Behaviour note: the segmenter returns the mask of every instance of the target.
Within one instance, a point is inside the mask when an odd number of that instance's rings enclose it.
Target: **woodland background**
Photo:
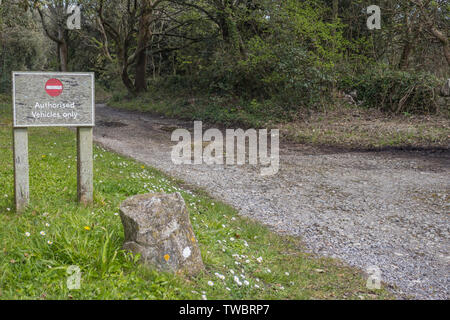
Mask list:
[[[184,111],[178,113],[194,112],[191,106],[201,106],[204,120],[229,124],[243,122],[244,117],[264,119],[264,122],[246,121],[250,124],[289,121],[302,114],[330,108],[342,97],[349,103],[390,113],[425,114],[448,113],[448,106],[436,103],[439,88],[450,75],[450,45],[448,35],[450,28],[450,4],[444,0],[280,0],[141,0],[43,1],[3,0],[0,11],[0,92],[7,93],[11,90],[11,70],[92,71],[96,73],[98,91],[103,91],[112,104],[130,100],[143,105],[160,96],[162,100],[177,99],[177,108]],[[381,6],[382,30],[367,30],[367,7],[373,4]],[[67,7],[72,4],[81,5],[82,21],[80,30],[68,30],[67,25]]]

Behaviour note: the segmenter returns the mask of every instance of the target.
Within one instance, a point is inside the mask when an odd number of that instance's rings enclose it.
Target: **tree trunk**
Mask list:
[[[412,48],[411,43],[409,40],[407,40],[404,45],[402,53],[399,64],[399,68],[400,70],[404,70],[408,68],[409,66],[409,58],[411,51]]]
[[[59,46],[60,66],[61,71],[63,72],[67,72],[68,70],[68,48],[67,44],[65,40],[63,40],[61,44]]]
[[[135,95],[136,91],[134,86],[130,78],[129,79],[128,68],[127,66],[123,66],[122,69],[121,74],[121,78],[123,83],[128,90],[131,94]]]
[[[128,57],[127,53],[128,51],[128,41],[124,40],[122,43],[122,41],[118,41],[118,60],[120,76],[122,80],[123,83],[127,89],[130,94],[135,95],[135,87],[129,76],[128,68],[129,66],[128,61]]]
[[[135,82],[135,87],[136,93],[142,92],[147,90],[146,72],[148,61],[147,52],[146,48],[148,44],[150,38],[150,34],[151,10],[148,5],[143,9],[144,11],[140,19],[139,26],[138,38],[136,52],[137,56],[136,57]]]
[[[433,26],[431,29],[432,34],[440,41],[443,47],[443,52],[449,66],[450,66],[450,45],[448,37],[442,32]]]
[[[409,59],[413,46],[413,34],[412,25],[414,22],[410,20],[407,9],[403,12],[404,14],[404,21],[406,29],[404,35],[405,39],[401,57],[399,62],[398,67],[400,70],[404,70],[408,68],[409,66]]]

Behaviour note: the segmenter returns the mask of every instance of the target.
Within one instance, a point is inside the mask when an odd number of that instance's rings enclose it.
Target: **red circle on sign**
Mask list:
[[[48,80],[45,85],[45,89],[47,93],[48,94],[53,97],[57,97],[58,96],[62,93],[63,89],[63,85],[61,81],[57,79],[53,78],[53,79]]]

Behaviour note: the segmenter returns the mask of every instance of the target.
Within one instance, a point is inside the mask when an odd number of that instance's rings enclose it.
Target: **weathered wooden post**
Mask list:
[[[28,152],[28,132],[27,128],[13,128],[13,140],[14,168],[14,174],[15,186],[14,190],[15,194],[15,203],[17,212],[22,212],[27,206],[29,202],[29,175]]]
[[[95,121],[95,94],[94,73],[28,72],[12,72],[13,86],[13,129],[14,151],[15,195],[16,212],[23,212],[29,203],[29,175],[28,152],[28,127],[51,127],[60,126],[77,128],[77,158],[78,162],[77,181],[78,201],[85,205],[92,203],[93,199],[93,129]]]
[[[93,128],[91,127],[83,128],[85,127],[78,127],[77,130],[77,185],[78,201],[83,204],[87,205],[93,202]]]

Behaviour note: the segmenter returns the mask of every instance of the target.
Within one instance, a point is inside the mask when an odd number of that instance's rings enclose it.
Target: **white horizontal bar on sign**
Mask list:
[[[62,88],[62,86],[54,86],[50,85],[45,87],[48,89],[51,90],[61,90]]]

